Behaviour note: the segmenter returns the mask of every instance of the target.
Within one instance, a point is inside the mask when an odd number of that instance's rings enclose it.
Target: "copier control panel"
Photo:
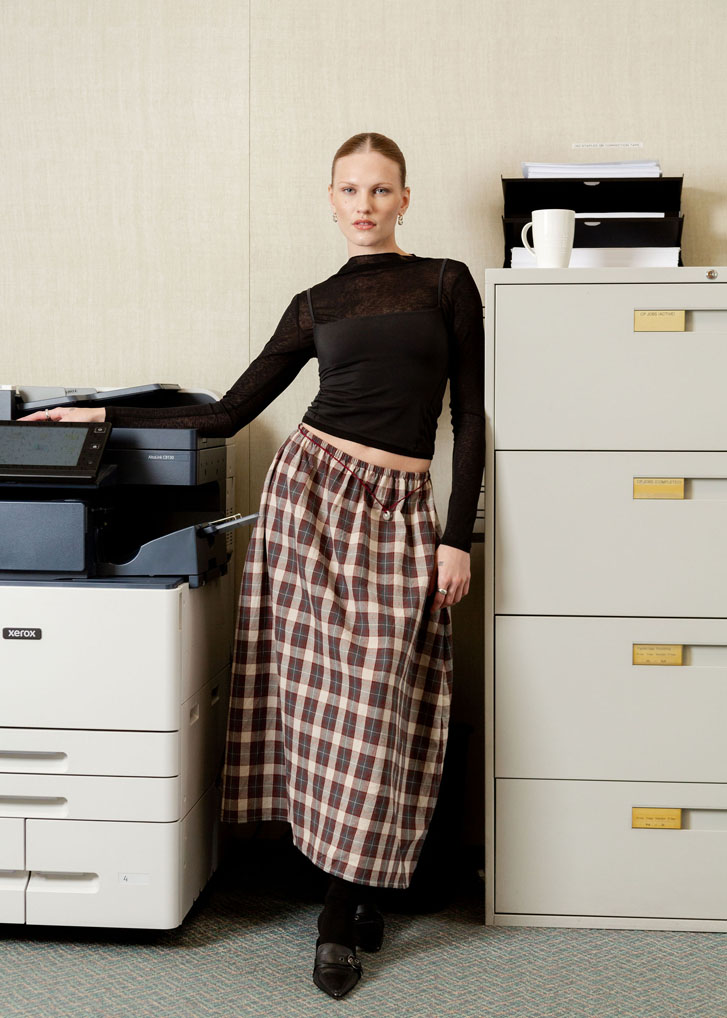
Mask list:
[[[26,422],[0,421],[0,480],[39,480],[94,483],[98,477],[104,452],[111,429],[110,423]]]

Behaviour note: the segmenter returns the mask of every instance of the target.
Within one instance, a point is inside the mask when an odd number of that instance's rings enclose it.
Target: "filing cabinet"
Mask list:
[[[723,731],[727,702],[727,400],[727,268],[687,268],[636,270],[491,270],[486,275],[486,819],[486,913],[490,924],[727,931],[727,743]]]

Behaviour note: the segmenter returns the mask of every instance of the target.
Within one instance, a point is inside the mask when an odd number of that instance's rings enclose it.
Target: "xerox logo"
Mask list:
[[[14,640],[40,640],[42,637],[42,630],[38,628],[3,628],[3,639]]]

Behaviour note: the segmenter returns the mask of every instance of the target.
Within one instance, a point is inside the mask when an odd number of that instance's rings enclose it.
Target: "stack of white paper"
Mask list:
[[[675,247],[579,247],[573,249],[568,268],[599,268],[636,267],[674,267],[678,265],[680,249]],[[525,247],[512,247],[512,269],[537,267],[535,258]]]
[[[580,212],[575,214],[575,219],[599,220],[607,218],[615,219],[626,218],[632,219],[635,218],[665,218],[665,213],[652,211],[645,212],[633,211],[628,212]]]
[[[595,163],[550,163],[522,162],[523,178],[542,178],[565,177],[588,179],[597,179],[605,177],[661,177],[661,168],[658,160],[627,161]]]

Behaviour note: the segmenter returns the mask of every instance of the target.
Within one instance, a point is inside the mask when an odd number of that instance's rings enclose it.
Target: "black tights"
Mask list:
[[[324,907],[318,919],[319,938],[321,943],[331,942],[349,946],[353,945],[353,934],[354,916],[357,906],[364,902],[368,903],[372,901],[373,888],[363,885],[355,884],[330,875],[324,901]]]

